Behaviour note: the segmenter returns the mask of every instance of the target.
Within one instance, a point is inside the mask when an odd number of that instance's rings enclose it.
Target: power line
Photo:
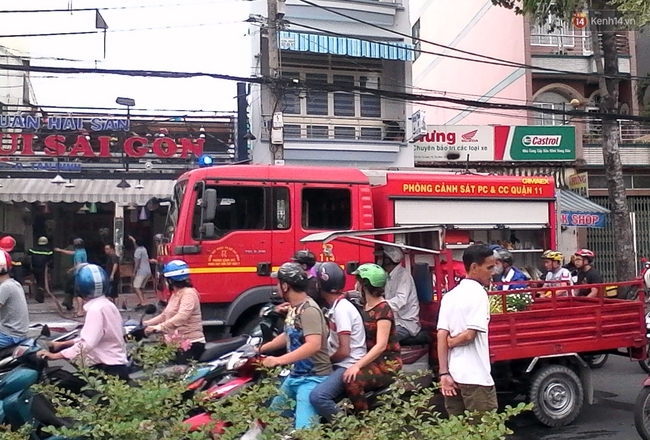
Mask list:
[[[588,76],[601,76],[610,79],[629,79],[633,78],[638,79],[648,79],[643,77],[632,77],[631,75],[619,74],[614,75],[593,73],[587,74],[579,72],[535,66],[523,63],[502,59],[468,51],[437,43],[420,38],[391,29],[383,27],[373,23],[368,22],[316,3],[309,0],[298,0],[311,6],[319,8],[348,19],[374,28],[406,38],[428,44],[445,49],[485,59],[490,61],[479,60],[470,58],[455,56],[443,53],[437,53],[419,50],[419,52],[449,58],[485,64],[496,65],[542,71],[567,75]],[[410,49],[416,51],[416,49]]]
[[[576,110],[564,110],[544,108],[528,105],[501,103],[417,94],[387,90],[379,90],[353,85],[349,85],[321,83],[296,84],[292,81],[278,80],[262,77],[242,77],[231,75],[202,72],[188,72],[116,69],[83,68],[40,66],[31,66],[4,64],[0,64],[0,69],[19,71],[31,71],[60,74],[80,73],[95,74],[108,74],[135,77],[176,78],[187,78],[202,77],[283,87],[287,89],[305,89],[305,87],[315,90],[330,92],[343,91],[357,91],[384,97],[400,98],[416,102],[443,102],[470,107],[506,110],[524,110],[547,114],[574,116],[584,116],[584,112]],[[650,117],[597,112],[589,113],[590,117],[614,120],[626,120],[650,122]]]
[[[183,25],[175,25],[155,27],[123,29],[109,29],[105,32],[113,33],[120,32],[134,32],[141,31],[160,30],[184,28],[204,27],[221,25],[245,23],[245,20],[236,20],[236,21],[205,23],[198,23]],[[86,31],[58,32],[46,33],[22,34],[18,34],[0,35],[0,38],[36,37],[55,36],[80,35],[95,34],[103,34],[104,30],[98,29],[100,30]]]
[[[206,6],[210,5],[235,2],[244,1],[242,0],[228,0],[217,2],[213,1],[207,2],[182,3],[168,4],[136,5],[107,7],[89,8],[69,8],[47,9],[34,9],[32,10],[28,9],[16,10],[0,10],[0,14],[25,13],[45,13],[68,12],[66,13],[79,12],[101,11],[114,10],[141,9],[174,7],[202,5]],[[255,0],[246,0],[245,1],[257,1]]]

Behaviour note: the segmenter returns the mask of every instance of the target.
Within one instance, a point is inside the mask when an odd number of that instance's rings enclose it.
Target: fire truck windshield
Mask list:
[[[172,200],[167,215],[165,227],[165,237],[167,242],[171,242],[173,238],[178,220],[179,212],[182,201],[187,185],[187,181],[185,180],[177,183],[174,188]]]

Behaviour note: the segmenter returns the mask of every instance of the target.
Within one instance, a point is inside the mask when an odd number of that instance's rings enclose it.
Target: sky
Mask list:
[[[104,34],[9,38],[0,38],[0,44],[21,55],[31,54],[33,65],[87,67],[111,69],[136,69],[204,72],[235,75],[247,77],[251,75],[251,39],[248,26],[244,21],[249,16],[250,0],[66,0],[2,0],[0,11],[31,9],[106,8],[126,7],[99,11],[109,27],[106,38],[106,57],[104,58]],[[31,79],[38,104],[44,106],[117,107],[114,100],[119,96],[133,98],[136,103],[134,114],[139,109],[155,109],[229,111],[236,110],[236,86],[235,82],[206,78],[177,79],[137,78],[109,75],[86,74],[53,76],[52,74],[33,73]],[[91,31],[95,29],[95,12],[66,12],[36,13],[0,13],[0,36],[22,34]],[[79,61],[65,61],[51,58],[67,58]]]

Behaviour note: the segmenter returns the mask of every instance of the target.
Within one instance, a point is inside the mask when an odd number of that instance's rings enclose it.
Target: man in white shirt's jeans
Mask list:
[[[384,268],[388,275],[388,279],[385,288],[385,297],[387,301],[394,313],[397,335],[400,341],[409,337],[415,336],[420,332],[421,328],[419,320],[419,302],[415,285],[413,278],[407,269],[400,264],[403,258],[403,253],[398,247],[392,246],[384,246],[382,253],[382,262],[379,264]]]
[[[484,287],[489,286],[493,273],[495,263],[494,252],[485,245],[470,245],[463,254],[463,262],[468,276],[459,285],[443,296],[440,307],[437,329],[438,354],[441,388],[447,410],[450,415],[462,415],[465,410],[474,411],[487,411],[496,410],[498,406],[491,370],[488,342],[488,325],[490,317],[488,296]]]

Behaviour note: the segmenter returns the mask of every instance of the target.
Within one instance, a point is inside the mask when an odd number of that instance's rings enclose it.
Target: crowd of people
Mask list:
[[[277,289],[286,303],[276,309],[286,314],[283,333],[260,347],[260,354],[286,350],[282,356],[265,356],[262,361],[265,367],[290,366],[291,370],[271,406],[284,409],[286,399],[295,400],[295,428],[306,428],[321,419],[330,420],[342,411],[336,402],[346,394],[357,412],[369,409],[366,392],[387,387],[402,367],[400,342],[421,332],[419,303],[413,277],[402,264],[404,254],[398,246],[383,246],[376,254],[377,262],[362,264],[353,273],[356,289],[346,293],[347,276],[339,264],[317,261],[312,251],[300,250],[271,276],[277,280]],[[465,411],[489,411],[497,408],[494,384],[491,376],[487,334],[490,316],[487,291],[491,287],[505,291],[521,290],[530,285],[528,276],[515,266],[513,253],[500,247],[473,244],[462,253],[466,276],[457,286],[442,297],[437,324],[437,343],[441,388],[448,414],[461,414]],[[47,238],[40,237],[35,248],[28,250],[38,291],[43,292],[54,252],[66,253],[75,259],[67,305],[77,304],[77,312],[87,317],[77,340],[52,344],[51,350],[39,352],[42,357],[50,359],[84,359],[86,365],[127,380],[128,370],[121,315],[114,301],[119,277],[119,260],[112,245],[105,245],[107,260],[105,269],[88,262],[82,239],[75,239],[71,250],[47,248]],[[179,351],[174,362],[183,363],[199,359],[205,348],[199,294],[191,283],[189,266],[183,260],[172,260],[161,271],[171,295],[161,314],[144,322],[146,335],[157,333],[190,341],[189,350]],[[27,337],[29,318],[26,299],[20,281],[20,264],[12,263],[12,248],[1,248],[11,244],[0,238],[0,348],[18,343]],[[579,285],[602,283],[602,277],[594,266],[594,253],[583,248],[574,254],[568,266],[562,266],[563,254],[553,250],[544,251],[541,258],[547,271],[540,287],[556,288],[556,295],[598,296],[598,289]],[[135,286],[140,306],[144,304],[142,289],[149,257],[136,240]]]

